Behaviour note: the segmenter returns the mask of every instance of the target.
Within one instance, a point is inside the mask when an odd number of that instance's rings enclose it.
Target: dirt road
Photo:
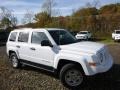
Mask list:
[[[5,48],[4,46],[0,46],[0,90],[66,90],[68,89],[61,85],[60,81],[51,73],[37,69],[26,66],[20,69],[13,69],[10,65],[6,56]],[[82,87],[81,86],[82,90],[120,90],[120,44],[116,44],[112,45],[108,45],[109,50],[112,55],[114,59],[115,64],[112,69],[112,70],[107,73],[106,74],[101,76],[101,75],[95,78],[91,78],[86,85],[87,86]]]

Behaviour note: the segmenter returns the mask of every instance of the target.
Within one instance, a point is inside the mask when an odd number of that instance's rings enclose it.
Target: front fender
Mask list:
[[[86,60],[84,56],[76,55],[63,53],[61,54],[60,54],[55,57],[54,64],[54,68],[57,69],[58,64],[61,59],[63,60],[67,60],[72,61],[79,63],[82,67],[83,70],[86,76],[87,75],[89,74],[87,67]]]

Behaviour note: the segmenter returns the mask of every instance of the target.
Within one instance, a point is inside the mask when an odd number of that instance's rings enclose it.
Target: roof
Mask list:
[[[82,32],[90,32],[88,31],[79,31]]]
[[[34,31],[37,30],[35,31],[40,30],[49,30],[47,31],[52,30],[63,30],[65,29],[55,28],[35,28],[37,29],[31,28],[22,28],[18,29],[14,29],[12,32],[17,31],[18,31],[18,32],[22,30],[27,31],[31,30],[29,31]]]
[[[120,31],[120,30],[114,30],[116,31]]]

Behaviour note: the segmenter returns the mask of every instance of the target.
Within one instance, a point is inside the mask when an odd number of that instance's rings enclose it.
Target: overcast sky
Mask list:
[[[35,13],[41,12],[41,6],[45,0],[0,0],[1,4],[0,2],[0,6],[3,6],[9,9],[15,11],[13,12],[18,19],[19,20],[19,24],[21,23],[21,19],[22,19],[27,9],[28,9]],[[78,8],[85,7],[86,3],[93,3],[94,0],[55,0],[56,4],[57,3],[55,7],[53,7],[57,10],[59,10],[59,14],[62,15],[67,16],[65,15],[69,15],[71,14],[73,10],[77,10]],[[120,4],[120,0],[99,0],[100,3],[99,6],[102,6],[106,4],[115,3],[119,2]]]

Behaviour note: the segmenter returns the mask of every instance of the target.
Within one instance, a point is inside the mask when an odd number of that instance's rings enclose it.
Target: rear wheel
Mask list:
[[[10,55],[10,59],[12,67],[15,68],[19,68],[21,65],[17,56],[15,53],[11,53]]]
[[[64,66],[61,70],[60,75],[60,79],[64,86],[68,87],[69,88],[73,88],[74,89],[79,87],[83,85],[84,77],[82,72],[80,68],[79,68],[74,64],[68,64]]]

